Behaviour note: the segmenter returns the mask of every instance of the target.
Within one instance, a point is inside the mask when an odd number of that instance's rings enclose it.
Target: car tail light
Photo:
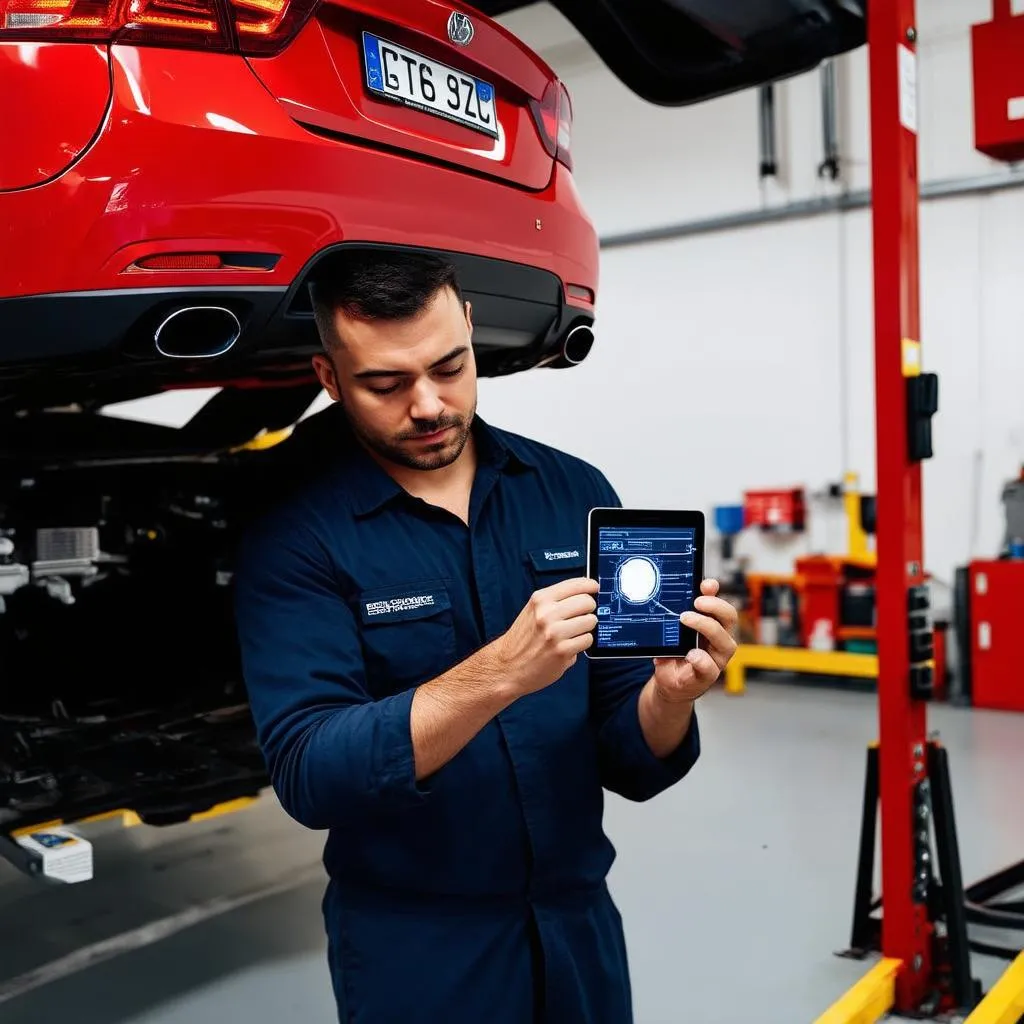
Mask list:
[[[295,35],[317,6],[319,0],[229,0],[241,52],[252,55],[264,55],[276,52]]]
[[[571,142],[573,119],[571,100],[567,88],[559,81],[552,81],[547,88],[540,102],[533,101],[531,105],[542,142],[550,155],[564,164],[567,168],[572,169]]]
[[[312,13],[321,0],[231,0],[224,6],[217,0],[0,0],[0,40],[25,40],[122,43],[241,52],[245,54],[266,55],[283,49]],[[225,12],[229,12],[233,23],[229,26]]]

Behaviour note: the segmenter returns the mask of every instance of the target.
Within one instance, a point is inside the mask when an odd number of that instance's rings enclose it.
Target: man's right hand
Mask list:
[[[496,650],[512,684],[519,696],[543,689],[556,681],[574,664],[581,653],[591,646],[593,631],[597,624],[595,596],[599,588],[598,582],[588,578],[573,578],[535,592],[507,632],[496,643]]]
[[[414,695],[411,714],[411,732],[417,780],[421,780],[435,773],[460,751],[496,715],[523,696],[542,689],[557,681],[591,643],[595,625],[597,582],[586,578],[568,580],[535,592],[507,632],[442,675],[419,686]]]

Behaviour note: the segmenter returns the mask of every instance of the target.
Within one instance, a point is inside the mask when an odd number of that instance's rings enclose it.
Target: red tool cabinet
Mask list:
[[[1024,620],[1024,560],[973,561],[969,567],[971,649],[970,662],[972,702],[975,707],[1005,710],[1024,711],[1024,660],[1021,653],[1021,639]]]
[[[972,43],[975,143],[978,150],[995,159],[1010,162],[1024,160],[1024,14],[1013,15],[1012,0],[993,0],[993,20],[972,26]]]
[[[744,526],[771,530],[785,530],[800,531],[804,529],[806,514],[806,508],[803,487],[781,490],[747,491],[744,495]]]

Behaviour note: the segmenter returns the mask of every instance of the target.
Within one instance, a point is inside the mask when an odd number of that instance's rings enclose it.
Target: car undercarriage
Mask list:
[[[0,455],[0,781],[0,832],[11,833],[43,822],[70,821],[130,808],[147,824],[170,824],[236,798],[255,795],[267,784],[239,670],[232,611],[232,551],[245,525],[285,483],[282,477],[310,464],[302,452],[323,452],[314,415],[277,446],[238,444],[234,435],[253,419],[240,410],[259,395],[222,394],[223,399],[179,429],[73,411],[51,412],[7,424],[12,447]],[[313,393],[304,388],[286,403],[276,396],[277,410],[308,403]],[[226,429],[217,438],[214,419]]]

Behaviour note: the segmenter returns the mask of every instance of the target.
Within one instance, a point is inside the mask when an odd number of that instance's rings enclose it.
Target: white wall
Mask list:
[[[814,491],[851,469],[874,487],[874,433],[871,220],[867,210],[610,250],[603,255],[598,344],[586,364],[566,373],[542,372],[482,383],[482,409],[497,423],[523,430],[591,459],[606,469],[628,503],[704,507],[737,500],[745,488],[804,484]],[[815,72],[778,85],[780,177],[763,187],[758,179],[757,99],[754,90],[680,110],[654,107],[634,97],[607,71],[559,14],[542,2],[504,20],[546,57],[571,87],[576,115],[574,150],[578,185],[602,236],[870,187],[870,151],[866,48],[839,60],[843,179],[836,184],[816,177],[821,155],[819,80]],[[1001,486],[1024,462],[1024,403],[1019,382],[1024,365],[1024,189],[925,203],[921,213],[923,345],[925,368],[940,375],[940,413],[934,422],[936,457],[925,464],[926,561],[938,578],[950,580],[956,564],[996,551],[1002,532]],[[989,17],[989,0],[932,0],[920,4],[919,147],[923,183],[1010,171],[974,151],[969,24]],[[843,544],[832,528],[797,545],[753,546],[762,569],[788,565],[797,549]]]

